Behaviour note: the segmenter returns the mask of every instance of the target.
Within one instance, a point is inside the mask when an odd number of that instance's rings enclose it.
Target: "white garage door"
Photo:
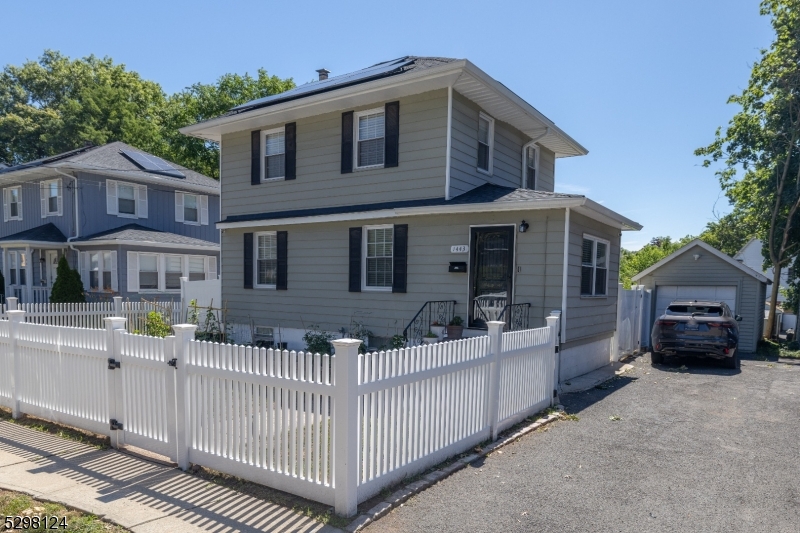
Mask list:
[[[666,308],[672,301],[679,300],[696,300],[719,301],[727,303],[731,310],[735,314],[737,286],[657,286],[656,313],[656,317],[660,316],[665,312]]]

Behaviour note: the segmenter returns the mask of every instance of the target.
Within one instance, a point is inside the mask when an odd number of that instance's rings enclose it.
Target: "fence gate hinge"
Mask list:
[[[112,358],[108,358],[108,369],[112,370],[121,368],[121,363]]]
[[[555,346],[555,353],[559,353],[559,346]]]
[[[553,398],[554,398],[558,397],[558,393],[557,389],[554,389],[553,392]]]
[[[111,419],[110,422],[110,429],[113,430],[123,430],[123,424],[119,422],[115,419]]]
[[[177,358],[173,358],[168,361],[167,362],[168,365],[173,367],[177,369]]]

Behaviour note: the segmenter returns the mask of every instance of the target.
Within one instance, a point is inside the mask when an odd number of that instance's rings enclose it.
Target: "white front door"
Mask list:
[[[717,301],[727,303],[733,313],[736,311],[736,304],[737,286],[657,286],[656,307],[656,318],[660,316],[664,313],[666,308],[672,301],[679,300],[696,300]]]
[[[47,277],[48,287],[51,289],[56,278],[57,273],[58,257],[58,252],[54,250],[48,250],[46,254],[47,272]]]

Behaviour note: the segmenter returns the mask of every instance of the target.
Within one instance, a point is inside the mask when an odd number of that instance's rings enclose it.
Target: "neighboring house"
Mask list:
[[[774,280],[774,273],[772,268],[763,268],[764,258],[762,254],[763,244],[761,240],[757,238],[751,238],[733,258],[754,270],[761,272],[770,280]],[[780,288],[785,289],[788,285],[788,268],[782,268],[780,278]],[[779,290],[778,297],[779,304],[785,301],[785,297]],[[769,302],[770,294],[768,293],[765,300]]]
[[[648,332],[652,329],[654,320],[663,314],[670,303],[676,300],[705,300],[726,302],[734,314],[741,315],[739,348],[745,352],[755,352],[758,340],[762,337],[764,315],[763,304],[770,280],[760,272],[747,266],[699,239],[696,239],[647,269],[632,277],[632,281],[653,291],[651,317]]]
[[[120,142],[115,142],[99,147],[87,147],[24,164],[0,169],[0,186],[3,196],[0,242],[6,296],[17,296],[23,302],[48,303],[59,257],[66,255],[71,266],[79,270],[89,299],[106,299],[118,294],[130,300],[180,298],[180,276],[196,279],[217,278],[219,251],[219,233],[215,226],[219,218],[219,182],[213,179],[165,161]]]
[[[541,327],[552,310],[562,310],[561,378],[566,379],[607,363],[616,323],[617,286],[621,230],[639,230],[641,226],[585,197],[554,192],[556,159],[587,154],[586,150],[541,113],[467,60],[406,57],[331,79],[323,69],[319,80],[286,92],[238,106],[223,116],[181,129],[187,135],[221,143],[222,231],[222,296],[229,310],[228,319],[290,345],[301,349],[304,329],[315,325],[332,332],[365,328],[372,331],[375,348],[409,325],[427,330],[433,317],[464,316],[467,335],[485,334],[486,321],[502,316],[514,327]],[[454,311],[436,302],[455,301]]]

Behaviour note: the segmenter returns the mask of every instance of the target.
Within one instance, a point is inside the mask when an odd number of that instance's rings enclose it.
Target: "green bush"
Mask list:
[[[800,341],[794,340],[787,344],[786,348],[791,351],[796,351],[800,350]]]
[[[311,324],[311,329],[307,330],[303,337],[303,340],[306,344],[306,352],[325,354],[331,354],[333,350],[330,341],[337,337],[336,335],[321,330],[319,326]]]
[[[62,255],[58,263],[56,275],[56,279],[51,290],[50,303],[85,303],[85,298],[83,284],[78,271],[70,268],[64,255]]]
[[[171,334],[171,327],[167,322],[162,314],[156,311],[151,311],[147,313],[143,334],[149,336],[159,337],[163,338]]]

